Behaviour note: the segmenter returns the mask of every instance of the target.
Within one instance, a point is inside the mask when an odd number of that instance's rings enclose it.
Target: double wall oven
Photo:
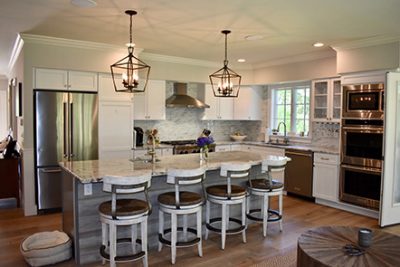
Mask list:
[[[379,209],[381,179],[383,159],[384,89],[384,84],[368,84],[366,85],[355,85],[343,86],[343,101],[341,135],[341,161],[340,184],[340,200],[365,207],[375,209]]]

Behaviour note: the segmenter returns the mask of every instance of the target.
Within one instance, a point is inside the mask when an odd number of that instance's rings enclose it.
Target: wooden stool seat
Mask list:
[[[186,191],[183,191],[179,192],[179,198],[180,202],[179,203],[182,209],[185,206],[202,205],[203,203],[203,197],[199,194],[192,192]],[[162,194],[158,196],[158,202],[163,205],[167,206],[176,207],[177,203],[176,204],[175,192],[168,192]]]
[[[284,184],[276,180],[272,180],[272,186],[269,181],[269,180],[262,178],[260,179],[255,179],[251,180],[251,183],[248,183],[249,188],[256,190],[264,190],[269,191],[278,190],[276,189],[282,190],[284,186]]]
[[[246,195],[246,189],[241,186],[235,185],[231,185],[231,192],[229,196],[226,183],[222,185],[218,185],[212,186],[207,187],[206,190],[207,194],[212,196],[224,198],[228,198],[228,196],[232,197],[233,198],[238,197],[242,197]]]
[[[147,202],[142,200],[136,199],[118,199],[116,202],[116,206],[115,217],[118,219],[124,219],[124,217],[128,217],[140,215],[143,215],[149,212],[150,208]],[[108,217],[112,219],[113,215],[111,205],[112,207],[112,203],[111,201],[107,201],[100,204],[99,209],[100,214],[103,216]]]

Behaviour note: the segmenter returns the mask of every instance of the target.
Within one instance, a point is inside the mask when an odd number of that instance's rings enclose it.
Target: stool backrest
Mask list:
[[[105,176],[103,179],[103,191],[112,193],[114,192],[118,194],[129,194],[141,192],[145,190],[150,187],[151,183],[151,173],[143,173],[145,174],[134,176]]]
[[[270,155],[266,157],[265,157],[262,162],[262,172],[281,172],[285,170],[286,164],[289,158],[280,156],[274,156]]]
[[[220,176],[227,179],[227,190],[228,200],[229,198],[230,200],[232,191],[231,178],[243,178],[250,177],[251,164],[247,162],[229,162],[227,163],[222,163],[221,166],[220,172]]]
[[[112,215],[113,219],[116,219],[115,212],[116,212],[117,194],[133,194],[143,192],[149,207],[150,213],[152,209],[148,194],[148,189],[151,183],[151,172],[147,172],[140,175],[130,176],[105,176],[103,179],[103,191],[107,192],[112,193],[111,207]]]
[[[175,198],[176,208],[180,210],[180,185],[191,185],[201,183],[203,192],[203,196],[204,194],[204,189],[203,180],[205,179],[205,175],[206,169],[204,168],[198,168],[194,169],[168,169],[167,174],[167,183],[170,184],[174,184],[175,186]]]

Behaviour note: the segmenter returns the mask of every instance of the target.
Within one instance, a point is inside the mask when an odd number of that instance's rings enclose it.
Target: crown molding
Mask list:
[[[8,73],[10,74],[12,69],[13,69],[16,62],[22,50],[24,44],[24,40],[22,39],[20,34],[18,34],[13,47],[8,65]]]
[[[24,42],[28,44],[36,44],[51,45],[67,47],[76,48],[90,49],[97,50],[115,50],[126,51],[126,48],[123,46],[87,41],[69,39],[54,37],[39,35],[27,34],[23,33],[21,36]],[[143,49],[135,47],[135,54],[142,53]]]
[[[367,38],[362,39],[338,44],[331,46],[334,50],[338,52],[340,51],[358,48],[360,48],[379,45],[397,42],[400,42],[400,35],[396,36],[388,36],[382,35],[384,36],[378,36]]]
[[[264,62],[256,64],[253,64],[254,69],[266,68],[269,67],[283,65],[293,63],[311,61],[319,59],[335,57],[336,55],[335,51],[329,50],[323,50],[325,51],[321,51],[304,54],[297,55],[271,60]]]

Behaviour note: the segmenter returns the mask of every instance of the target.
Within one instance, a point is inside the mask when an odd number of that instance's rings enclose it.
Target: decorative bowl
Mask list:
[[[244,135],[230,135],[231,139],[235,141],[242,141],[248,136]]]

